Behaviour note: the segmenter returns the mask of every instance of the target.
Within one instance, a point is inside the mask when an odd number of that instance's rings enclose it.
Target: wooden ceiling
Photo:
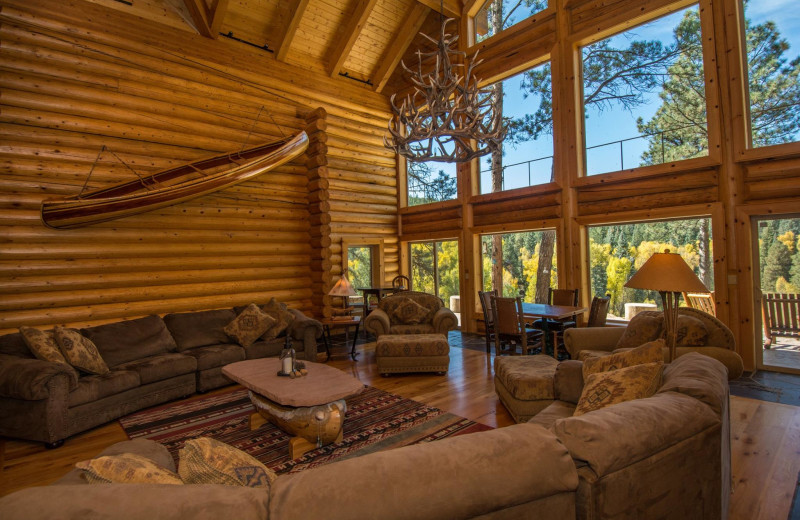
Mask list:
[[[130,11],[134,14],[170,25],[176,29],[195,32],[212,39],[234,38],[241,43],[261,48],[278,60],[349,82],[356,86],[388,94],[406,86],[401,78],[392,78],[403,58],[408,66],[416,65],[415,51],[421,47],[427,47],[419,31],[436,37],[439,31],[441,12],[447,17],[459,18],[463,9],[462,0],[381,0],[89,0],[117,9]],[[454,31],[458,29],[455,23],[448,26]]]

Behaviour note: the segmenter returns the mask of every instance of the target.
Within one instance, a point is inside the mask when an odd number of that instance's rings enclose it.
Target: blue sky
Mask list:
[[[585,121],[586,147],[637,137],[636,118],[641,117],[646,121],[652,117],[660,104],[657,92],[646,95],[648,102],[631,113],[619,107],[601,112],[591,108]],[[775,21],[782,37],[789,42],[790,48],[785,54],[787,61],[797,57],[800,50],[800,0],[751,0],[746,9],[746,16],[754,23],[762,23],[767,20]],[[612,37],[612,43],[616,46],[625,47],[630,39],[645,40],[659,39],[666,46],[673,42],[673,30],[687,10],[682,10]],[[551,156],[553,152],[552,135],[543,135],[537,141],[523,143],[514,147],[507,144],[504,148],[504,164],[508,165]],[[535,95],[524,98],[519,87],[521,75],[504,80],[504,116],[534,113],[540,101]],[[621,169],[619,142],[587,151],[587,171],[589,175]],[[647,146],[647,140],[642,138],[625,142],[621,148],[625,169],[639,165],[639,158]],[[505,190],[529,185],[527,163],[506,169]],[[548,158],[531,164],[531,184],[548,183],[551,173],[552,159]],[[455,164],[435,163],[435,171],[441,169],[455,178]],[[491,192],[489,172],[481,174],[481,193]],[[489,157],[482,157],[480,170],[487,170],[489,163]],[[687,9],[698,9],[694,6]]]

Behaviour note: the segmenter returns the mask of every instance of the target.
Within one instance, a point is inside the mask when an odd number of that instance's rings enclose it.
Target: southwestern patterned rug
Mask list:
[[[178,452],[186,440],[202,436],[209,436],[249,453],[279,474],[296,472],[338,460],[364,455],[372,452],[469,433],[488,430],[492,428],[403,397],[368,386],[362,393],[347,400],[347,410],[343,430],[343,441],[310,451],[300,458],[289,460],[288,443],[290,436],[271,424],[266,424],[253,431],[249,430],[249,416],[254,410],[245,388],[190,401],[185,400],[141,411],[121,418],[120,423],[130,439],[142,437],[159,442],[167,447],[177,462]]]

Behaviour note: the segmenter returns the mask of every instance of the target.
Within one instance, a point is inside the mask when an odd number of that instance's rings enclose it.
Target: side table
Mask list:
[[[336,318],[328,318],[321,321],[324,331],[323,337],[327,355],[326,362],[330,360],[331,332],[331,327],[345,327],[345,345],[349,340],[349,328],[355,326],[355,332],[353,338],[350,355],[355,362],[357,356],[356,349],[356,344],[361,318],[358,316],[347,316]]]

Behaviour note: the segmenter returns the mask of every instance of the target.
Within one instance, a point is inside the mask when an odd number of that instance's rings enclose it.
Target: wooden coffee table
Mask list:
[[[235,362],[222,368],[223,374],[248,389],[251,400],[257,411],[250,418],[250,429],[256,429],[268,421],[293,436],[289,443],[290,458],[294,459],[313,449],[342,440],[342,429],[346,408],[345,398],[360,393],[365,387],[360,381],[337,369],[319,363],[305,362],[308,375],[294,379],[278,376],[281,364],[277,357]]]

